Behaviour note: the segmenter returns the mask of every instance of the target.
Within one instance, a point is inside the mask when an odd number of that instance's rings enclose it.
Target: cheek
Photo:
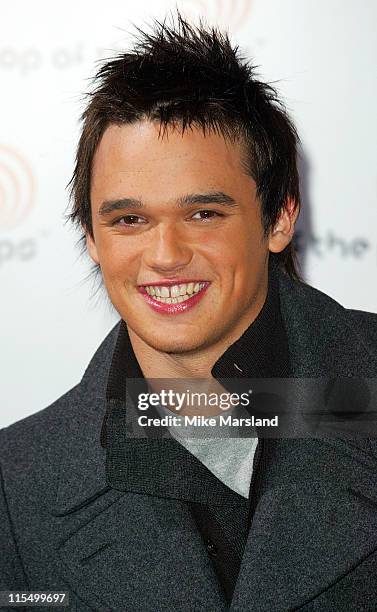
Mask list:
[[[127,245],[123,236],[117,237],[111,236],[102,236],[98,243],[97,248],[100,260],[101,267],[105,275],[114,277],[119,276],[124,277],[134,271],[137,266],[136,262],[140,260],[140,255],[131,245]]]
[[[260,243],[258,238],[254,236],[249,236],[246,238],[242,236],[234,237],[225,244],[222,242],[218,249],[222,262],[238,274],[247,273],[259,266],[265,250]]]
[[[250,236],[245,240],[239,240],[234,244],[232,260],[229,263],[230,272],[233,276],[232,284],[234,293],[240,298],[249,299],[255,294],[259,287],[265,271],[266,259],[268,252],[268,248],[261,240],[260,236]]]
[[[226,232],[219,233],[215,238],[213,234],[203,239],[200,245],[197,245],[196,252],[199,257],[211,265],[211,266],[227,285],[236,285],[245,283],[244,279],[249,277],[251,273],[255,272],[262,264],[266,248],[262,246],[260,236],[253,235],[238,228],[238,231]]]

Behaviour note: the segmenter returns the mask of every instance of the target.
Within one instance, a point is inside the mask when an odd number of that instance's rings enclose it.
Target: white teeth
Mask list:
[[[184,296],[179,296],[176,298],[164,297],[158,296],[154,296],[154,299],[160,302],[165,303],[171,304],[180,303],[190,299],[191,295],[186,295]]]
[[[187,284],[168,286],[155,285],[145,286],[145,289],[148,295],[155,297],[158,301],[162,301],[168,303],[176,303],[184,301],[204,288],[206,283],[204,282],[191,282]]]
[[[179,296],[180,294],[180,286],[176,285],[178,286],[172,286],[170,289],[170,295],[175,298]]]

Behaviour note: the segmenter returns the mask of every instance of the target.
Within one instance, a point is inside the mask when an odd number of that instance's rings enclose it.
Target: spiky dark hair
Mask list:
[[[82,229],[93,237],[90,198],[91,167],[94,154],[105,129],[112,124],[131,124],[143,120],[158,121],[163,135],[168,126],[180,126],[183,132],[190,126],[202,128],[204,134],[213,131],[244,145],[245,155],[244,165],[255,181],[261,206],[263,227],[266,235],[276,222],[279,214],[290,198],[296,208],[300,206],[299,182],[297,167],[297,154],[298,138],[296,130],[274,88],[258,79],[253,65],[239,54],[238,46],[232,47],[228,35],[214,27],[190,24],[177,12],[177,22],[171,25],[154,19],[154,28],[150,34],[138,28],[132,50],[119,55],[102,65],[93,80],[93,91],[89,94],[89,101],[82,117],[82,130],[77,151],[75,169],[69,185],[72,205],[68,218]],[[300,278],[293,244],[291,242],[281,253],[272,254],[292,278]]]

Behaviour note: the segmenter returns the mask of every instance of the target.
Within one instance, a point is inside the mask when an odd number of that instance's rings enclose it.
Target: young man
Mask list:
[[[365,438],[227,438],[200,445],[172,438],[128,437],[125,417],[133,402],[128,383],[131,379],[302,379],[305,393],[305,379],[377,376],[377,315],[347,310],[327,296],[302,282],[296,271],[292,241],[299,205],[295,130],[272,88],[257,80],[249,64],[241,60],[227,38],[215,30],[192,27],[179,16],[176,28],[158,24],[153,34],[142,34],[133,50],[105,64],[96,77],[96,86],[85,112],[72,185],[73,205],[71,219],[80,225],[89,254],[101,272],[108,295],[121,318],[94,355],[80,383],[51,406],[1,431],[2,497],[1,590],[69,592],[71,610],[209,611],[226,610],[259,612],[377,610],[377,457],[373,440]]]

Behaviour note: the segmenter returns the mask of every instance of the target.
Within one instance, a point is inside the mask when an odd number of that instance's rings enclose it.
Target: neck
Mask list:
[[[137,360],[145,378],[210,378],[213,365],[223,352],[219,345],[213,346],[201,351],[197,351],[187,354],[166,353],[157,350],[147,344],[129,328],[128,329],[130,340]]]

